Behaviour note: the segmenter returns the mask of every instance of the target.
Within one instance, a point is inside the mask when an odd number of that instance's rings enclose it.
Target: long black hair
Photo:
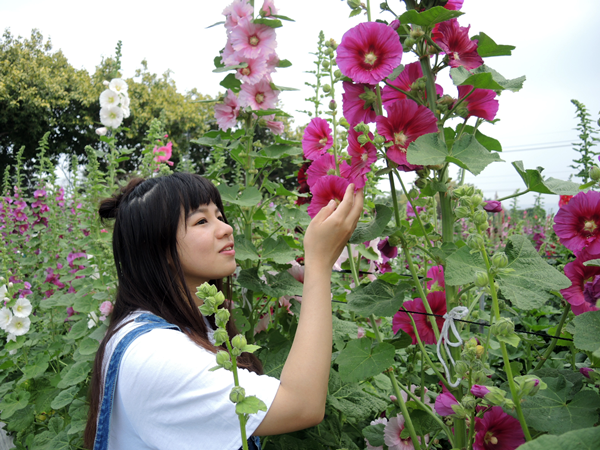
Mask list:
[[[215,353],[218,349],[208,341],[206,324],[194,301],[195,297],[187,286],[177,250],[177,230],[181,221],[200,206],[214,203],[226,220],[219,192],[210,181],[196,174],[176,173],[167,176],[145,179],[136,177],[113,196],[102,201],[99,208],[100,217],[104,220],[114,219],[113,250],[118,279],[118,288],[109,327],[96,355],[90,389],[90,408],[84,439],[86,448],[93,448],[103,386],[102,366],[107,342],[123,324],[123,319],[136,310],[148,311],[179,327],[198,345]],[[262,367],[257,357],[245,352],[238,359],[238,365],[262,374]],[[231,321],[228,325],[228,332],[231,337],[238,333]],[[210,280],[219,290],[223,290],[223,280]],[[229,291],[224,293],[230,299]]]

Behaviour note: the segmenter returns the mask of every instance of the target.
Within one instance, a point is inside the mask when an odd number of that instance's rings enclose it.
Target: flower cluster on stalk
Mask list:
[[[128,85],[122,78],[114,78],[109,82],[104,80],[104,84],[108,87],[100,94],[100,120],[104,127],[98,128],[95,132],[102,136],[106,134],[109,128],[115,129],[119,127],[124,119],[130,117],[130,101],[128,93]]]

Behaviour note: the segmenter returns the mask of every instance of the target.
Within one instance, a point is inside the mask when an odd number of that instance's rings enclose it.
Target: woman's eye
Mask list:
[[[204,217],[203,219],[200,219],[197,223],[196,221],[196,225],[200,225],[208,222],[207,221]]]
[[[219,216],[218,219],[219,220],[223,222],[225,222],[225,220],[224,216]]]

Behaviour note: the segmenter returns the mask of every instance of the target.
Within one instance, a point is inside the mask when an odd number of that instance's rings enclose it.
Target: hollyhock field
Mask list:
[[[1,258],[0,269],[0,418],[19,449],[80,449],[88,408],[87,392],[94,355],[109,323],[116,291],[110,225],[98,221],[97,206],[131,175],[151,177],[178,171],[197,171],[213,181],[221,192],[228,220],[234,228],[237,268],[227,301],[214,292],[207,295],[231,307],[231,317],[243,336],[228,345],[230,354],[255,350],[269,376],[279,376],[298,323],[304,278],[303,234],[311,219],[330,201],[340,202],[349,183],[365,191],[364,215],[332,272],[333,352],[325,418],[318,426],[298,432],[261,438],[263,449],[500,450],[561,450],[598,448],[600,437],[600,171],[595,153],[583,183],[544,177],[541,168],[524,167],[520,161],[512,163],[525,188],[505,198],[485,198],[477,185],[464,183],[466,171],[478,176],[487,166],[503,164],[501,143],[495,139],[493,123],[502,117],[502,98],[518,94],[527,78],[508,79],[493,69],[496,59],[510,57],[515,46],[498,43],[484,32],[473,35],[467,2],[435,0],[384,2],[379,5],[348,0],[349,14],[364,19],[340,36],[315,35],[314,66],[309,67],[314,95],[307,100],[310,120],[294,133],[290,128],[291,113],[280,109],[289,88],[279,84],[294,61],[289,51],[277,45],[277,30],[288,22],[284,2],[233,0],[215,20],[222,30],[222,51],[211,57],[224,91],[215,97],[211,130],[192,143],[211,150],[202,168],[175,157],[177,148],[158,119],[149,123],[144,148],[133,150],[122,146],[123,119],[132,114],[127,82],[118,74],[107,80],[99,100],[98,146],[87,148],[87,165],[74,160],[66,183],[47,156],[48,134],[40,143],[38,158],[32,162],[17,156],[18,163],[4,174],[0,203]],[[527,210],[518,209],[518,197],[528,192],[558,195],[560,210],[549,217],[539,203]],[[230,355],[223,351],[217,357],[217,365],[231,367]],[[257,404],[240,412],[241,428]],[[381,8],[383,19],[372,21],[375,10]],[[415,176],[409,185],[402,172]],[[23,175],[32,166],[34,176]]]

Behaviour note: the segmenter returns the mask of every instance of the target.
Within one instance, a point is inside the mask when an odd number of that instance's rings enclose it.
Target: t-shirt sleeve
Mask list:
[[[140,437],[150,448],[173,449],[176,442],[178,449],[216,448],[238,450],[242,445],[240,427],[234,404],[228,398],[234,384],[232,372],[222,369],[208,371],[217,364],[214,354],[198,346],[183,333],[175,330],[157,329],[137,338],[125,353],[118,376],[117,393],[127,419]],[[270,408],[279,387],[279,380],[265,375],[259,375],[244,369],[238,369],[239,382],[246,392],[246,396],[255,395]],[[251,436],[265,416],[266,412],[250,415],[246,428],[247,436]]]

